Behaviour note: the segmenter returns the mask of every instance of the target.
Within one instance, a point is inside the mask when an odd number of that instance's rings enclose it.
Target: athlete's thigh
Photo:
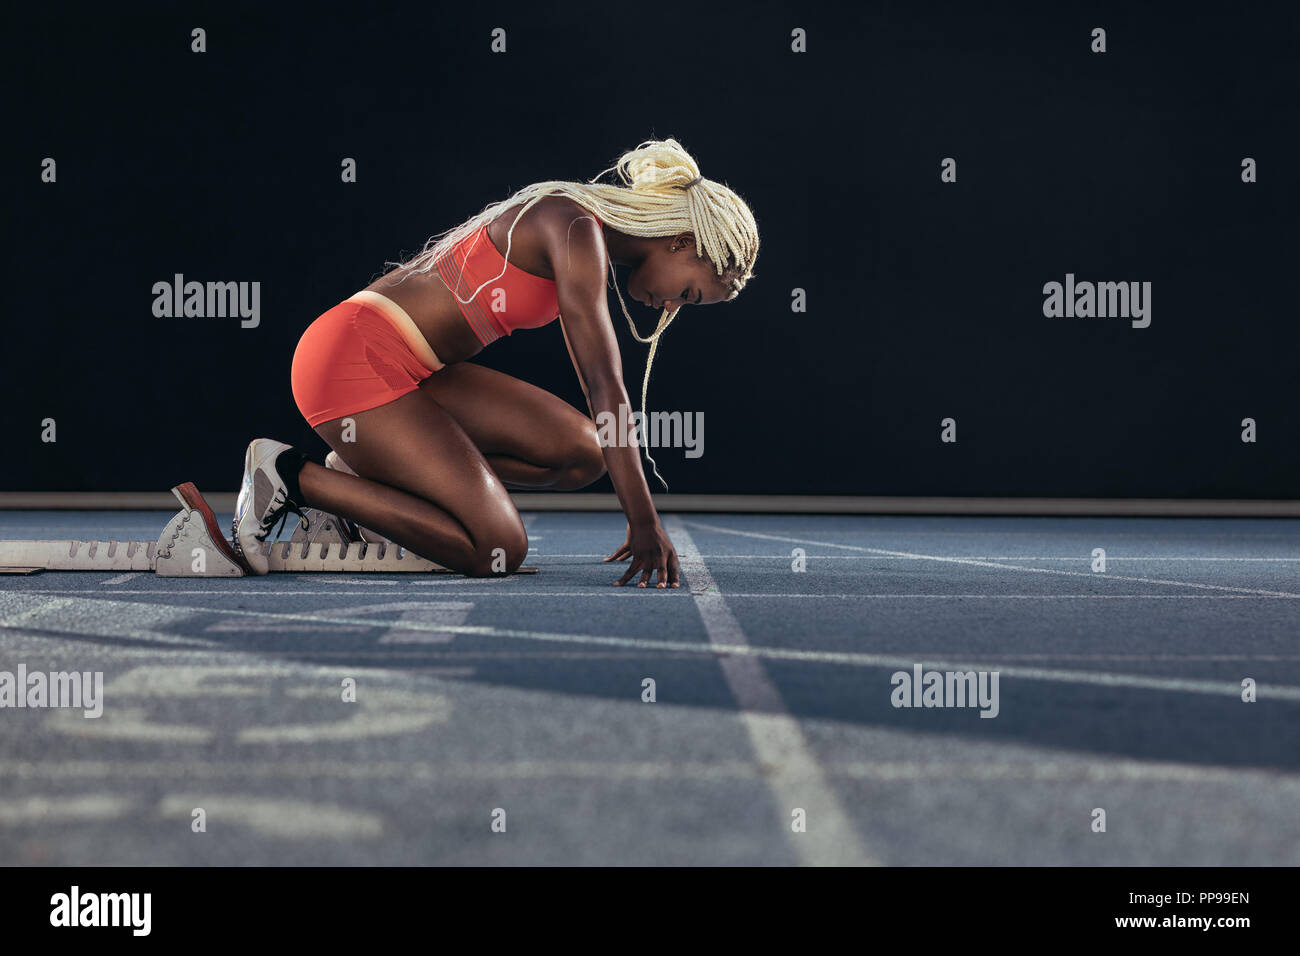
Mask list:
[[[550,392],[511,376],[482,366],[462,362],[443,368],[421,383],[420,388],[451,414],[484,455],[506,455],[540,465],[559,467],[574,461],[575,454],[601,458],[596,429],[590,418]]]
[[[522,522],[508,492],[460,424],[429,395],[417,389],[381,406],[347,416],[354,422],[344,435],[343,418],[323,423],[315,429],[359,476],[398,488],[438,505],[456,518],[476,540],[481,535],[522,534]]]

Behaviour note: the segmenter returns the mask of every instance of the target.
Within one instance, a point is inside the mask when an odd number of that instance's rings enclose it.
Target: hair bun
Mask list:
[[[635,189],[653,189],[658,188],[685,189],[702,179],[699,168],[691,155],[679,142],[672,138],[661,140],[648,140],[622,155],[616,167],[623,182]]]

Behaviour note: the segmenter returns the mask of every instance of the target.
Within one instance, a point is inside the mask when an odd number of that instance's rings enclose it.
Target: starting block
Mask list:
[[[220,529],[214,513],[193,483],[187,482],[171,489],[183,507],[165,526],[157,541],[0,541],[0,573],[24,574],[44,570],[79,571],[153,572],[163,577],[240,577],[251,572]],[[273,541],[269,551],[270,572],[451,573],[449,569],[415,555],[390,542],[362,542],[353,529],[336,516],[308,508],[305,526],[301,523],[288,541]],[[515,573],[535,573],[537,568],[521,568]]]

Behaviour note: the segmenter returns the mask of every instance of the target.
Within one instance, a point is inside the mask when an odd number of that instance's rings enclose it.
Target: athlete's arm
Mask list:
[[[621,374],[621,359],[607,304],[605,282],[609,267],[600,227],[594,218],[583,216],[566,224],[560,216],[552,227],[544,229],[556,283],[561,325],[567,346],[596,424],[611,420],[616,423],[616,437],[632,433],[631,406]],[[646,586],[657,570],[659,587],[678,586],[678,562],[673,546],[661,526],[645,478],[637,445],[614,442],[603,446],[605,464],[630,527],[624,550],[633,560],[619,584],[627,583],[639,570],[643,574],[638,586]]]

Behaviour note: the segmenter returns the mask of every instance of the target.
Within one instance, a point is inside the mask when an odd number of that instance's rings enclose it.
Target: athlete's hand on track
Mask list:
[[[658,577],[657,588],[679,588],[679,566],[674,547],[659,523],[655,524],[634,529],[629,523],[626,541],[618,550],[603,560],[607,562],[624,560],[630,556],[632,560],[631,566],[615,586],[620,586],[626,583],[641,570],[642,576],[637,587],[646,588],[656,570]]]

